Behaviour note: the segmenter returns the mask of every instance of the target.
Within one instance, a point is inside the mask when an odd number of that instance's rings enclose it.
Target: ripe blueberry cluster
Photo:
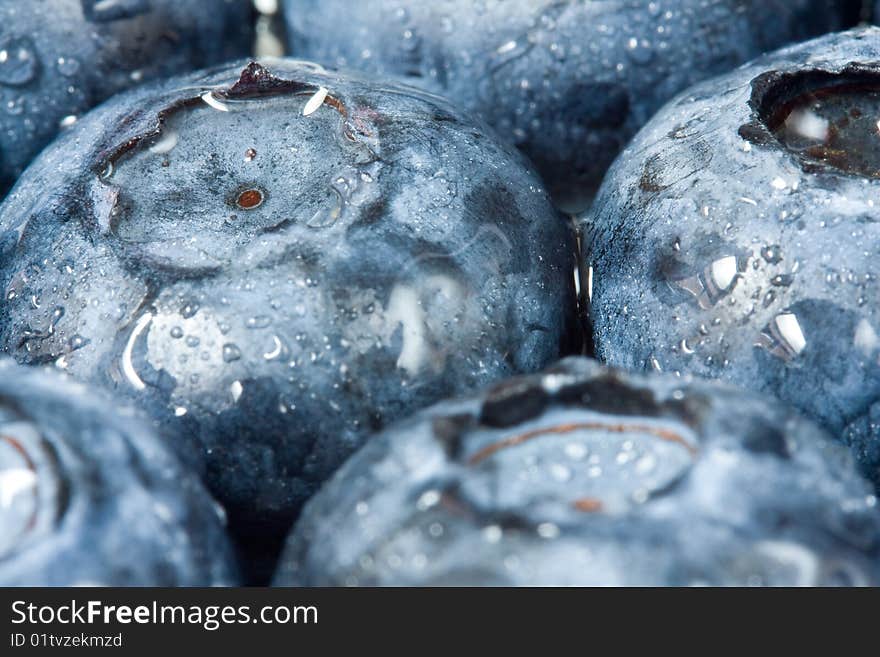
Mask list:
[[[273,582],[279,585],[880,585],[880,514],[871,484],[880,482],[880,234],[880,28],[855,25],[872,11],[862,0],[629,0],[601,2],[288,0],[270,8],[283,13],[290,58],[272,56],[283,44],[246,0],[204,2],[53,0],[30,4],[0,0],[0,181],[0,554],[0,584],[214,585]]]

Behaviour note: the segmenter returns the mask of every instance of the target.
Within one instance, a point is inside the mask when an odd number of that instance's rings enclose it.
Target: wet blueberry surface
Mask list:
[[[583,215],[581,225],[585,243],[583,269],[592,280],[591,323],[598,357],[618,366],[697,374],[721,379],[776,396],[802,410],[852,445],[866,473],[877,480],[880,460],[876,403],[880,389],[877,262],[880,191],[877,179],[880,106],[876,27],[829,36],[767,56],[720,79],[694,87],[664,108],[635,139],[613,166],[592,211]]]
[[[116,414],[107,398],[86,387],[65,382],[58,373],[28,370],[6,359],[0,360],[0,528],[0,585],[65,586],[81,585],[132,586],[228,585],[237,582],[237,568],[233,565],[231,548],[224,531],[222,513],[193,474],[185,471],[158,437],[130,415]]]
[[[374,0],[0,0],[0,585],[230,585],[369,586],[498,585],[771,586],[880,585],[880,289],[880,27],[850,26],[880,21],[876,0]]]
[[[0,194],[5,193],[29,162],[60,132],[72,126],[78,116],[114,93],[147,81],[247,55],[252,43],[250,0],[1,0],[0,9]]]
[[[307,506],[288,542],[275,583],[286,585],[788,585],[875,584],[879,581],[880,519],[869,485],[857,475],[851,457],[822,431],[779,406],[725,386],[669,376],[627,375],[582,358],[569,358],[540,374],[505,381],[467,400],[442,403],[384,431],[352,458]]]
[[[859,11],[859,0],[831,3],[824,0],[777,0],[761,2],[722,0],[629,0],[614,2],[535,0],[418,2],[414,0],[353,3],[342,0],[286,0],[285,7],[292,53],[326,64],[407,76],[410,82],[448,96],[453,102],[478,113],[532,158],[557,200],[569,207],[581,207],[600,182],[607,167],[633,134],[668,99],[693,83],[731,69],[753,57],[788,43],[855,24]]]
[[[204,470],[211,488],[247,536],[282,529],[320,482],[375,429],[437,399],[519,372],[534,371],[577,347],[573,273],[575,261],[573,235],[520,155],[435,97],[386,81],[365,80],[327,72],[309,64],[271,60],[186,77],[121,96],[81,120],[30,168],[0,211],[0,340],[4,349],[25,363],[53,363],[77,378],[104,386],[144,407],[184,458]]]

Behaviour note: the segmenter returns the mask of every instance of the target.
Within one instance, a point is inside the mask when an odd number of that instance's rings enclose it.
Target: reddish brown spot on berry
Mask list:
[[[261,190],[255,189],[248,189],[240,193],[236,201],[237,205],[243,209],[254,209],[260,206],[265,198]]]
[[[578,511],[586,513],[593,513],[600,512],[603,507],[602,501],[594,498],[585,497],[574,501],[573,506]]]
[[[630,424],[617,424],[599,421],[595,422],[571,423],[555,425],[530,431],[509,437],[488,445],[484,447],[470,457],[468,461],[469,465],[476,465],[500,451],[517,446],[534,439],[552,435],[560,435],[578,431],[602,431],[620,434],[640,434],[679,444],[692,454],[697,453],[697,447],[691,444],[682,436],[672,430],[648,425]]]

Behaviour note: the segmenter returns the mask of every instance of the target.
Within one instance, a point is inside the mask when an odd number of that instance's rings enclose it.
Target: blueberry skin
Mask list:
[[[880,29],[866,28],[821,38],[762,58],[730,74],[692,88],[672,101],[644,128],[613,165],[591,211],[581,217],[585,270],[592,265],[591,321],[597,357],[615,366],[689,373],[721,379],[785,400],[852,445],[866,475],[880,482],[880,435],[877,422],[880,394],[880,311],[876,261],[880,247],[880,186],[870,113],[876,114]]]
[[[789,43],[856,24],[860,1],[830,2],[823,0],[681,0],[601,2],[536,2],[532,0],[475,3],[470,0],[351,2],[344,0],[286,0],[284,6],[292,54],[329,65],[407,76],[409,80],[479,114],[534,161],[555,199],[568,209],[582,209],[617,153],[664,102],[695,82],[725,72],[758,55]]]
[[[124,0],[107,3],[96,0],[0,0],[0,108],[0,196],[6,192],[33,158],[76,117],[113,94],[147,80],[156,79],[248,55],[252,44],[252,8],[250,0]]]
[[[517,150],[498,144],[489,130],[465,120],[441,99],[388,81],[348,77],[305,63],[274,61],[220,68],[119,96],[84,118],[30,167],[0,210],[0,347],[25,363],[57,362],[78,379],[107,387],[143,405],[190,462],[204,460],[209,487],[250,534],[285,529],[301,503],[375,428],[440,399],[512,374],[537,370],[578,346],[574,288],[574,236]]]
[[[218,508],[194,474],[184,470],[165,445],[130,412],[124,415],[94,390],[70,381],[57,372],[20,367],[7,358],[0,359],[0,586],[186,586],[229,585],[237,583],[237,572]]]
[[[877,584],[880,580],[880,517],[867,483],[856,474],[850,455],[812,424],[756,396],[720,384],[670,376],[625,374],[582,357],[571,357],[538,374],[512,378],[470,398],[438,404],[382,432],[351,458],[307,505],[289,539],[275,581],[278,585],[755,585]]]

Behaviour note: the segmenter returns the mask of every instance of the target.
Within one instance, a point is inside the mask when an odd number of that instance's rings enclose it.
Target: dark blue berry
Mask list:
[[[463,400],[441,403],[379,434],[345,465],[307,505],[287,544],[275,582],[284,585],[793,585],[876,584],[880,581],[880,517],[868,484],[857,475],[851,457],[821,431],[784,408],[737,389],[683,377],[629,375],[581,358],[569,358],[539,374],[511,379]]]
[[[212,501],[196,477],[184,469],[157,436],[147,430],[129,410],[125,415],[95,390],[63,380],[60,374],[19,367],[6,358],[0,361],[0,581],[1,586],[207,586],[235,584],[238,576],[218,505]]]

